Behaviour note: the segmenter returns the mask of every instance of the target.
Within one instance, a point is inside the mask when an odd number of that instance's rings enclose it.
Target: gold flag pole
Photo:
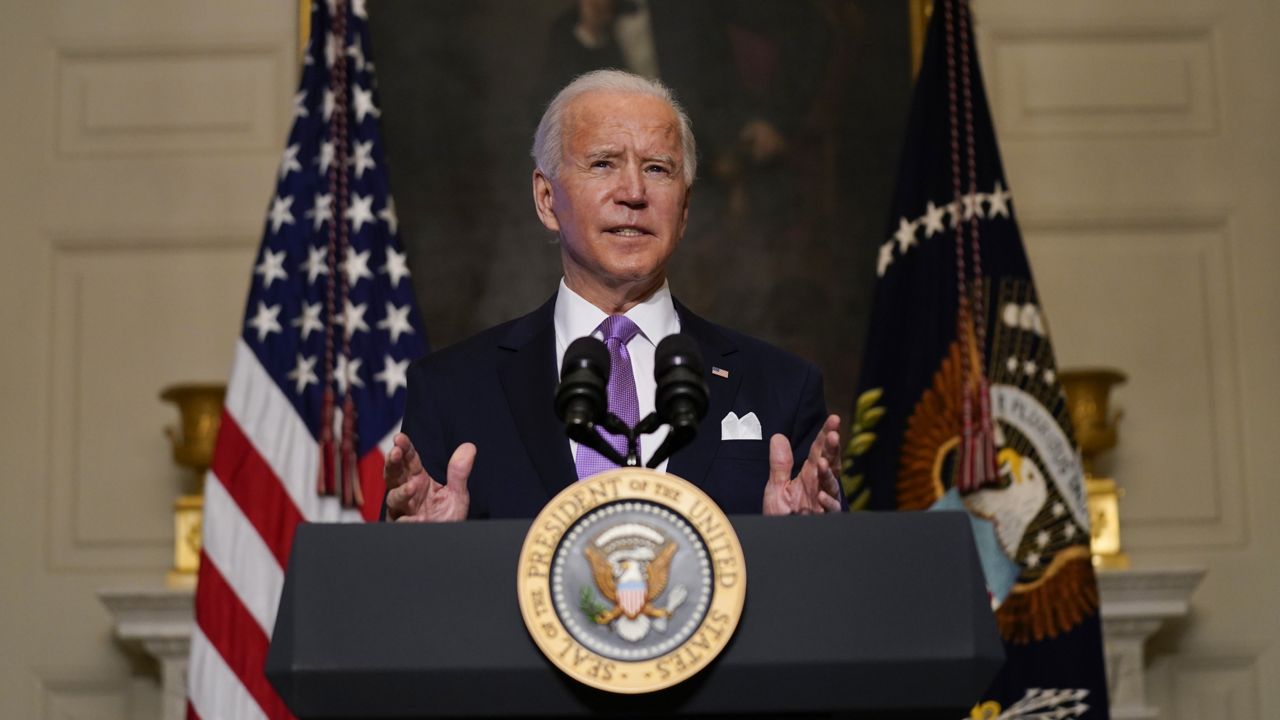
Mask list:
[[[305,53],[308,40],[310,36],[310,12],[312,0],[299,0],[298,10],[299,24],[298,22],[299,32],[298,38],[299,58],[301,62]]]
[[[913,79],[917,76],[922,62],[924,46],[927,34],[929,20],[932,14],[933,8],[933,0],[909,0],[909,4],[911,55],[911,75]]]

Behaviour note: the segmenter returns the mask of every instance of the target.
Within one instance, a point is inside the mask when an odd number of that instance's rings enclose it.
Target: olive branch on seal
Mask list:
[[[585,585],[581,588],[579,600],[579,608],[591,621],[596,622],[596,618],[609,610],[609,608],[600,603],[592,589]]]

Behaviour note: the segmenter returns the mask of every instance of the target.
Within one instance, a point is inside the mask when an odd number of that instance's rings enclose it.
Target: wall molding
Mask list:
[[[228,363],[243,301],[243,288],[257,242],[235,234],[191,234],[163,239],[158,236],[74,235],[51,238],[51,371],[49,377],[50,437],[58,439],[49,448],[46,516],[48,569],[53,572],[102,573],[125,570],[163,571],[172,561],[171,499],[191,480],[170,459],[162,427],[178,421],[157,398],[161,385],[182,380],[225,380],[225,374],[198,370]],[[176,303],[152,320],[155,330],[138,347],[136,321],[110,312],[118,308],[146,308],[146,292],[177,293]],[[156,355],[172,358],[170,364],[196,368],[189,378],[154,378],[154,388],[128,360],[131,352],[150,363]],[[147,522],[130,525],[118,516],[97,516],[97,508],[115,492],[140,501],[137,510]],[[91,421],[86,402],[154,425],[154,437],[132,425],[113,426]],[[173,287],[176,279],[151,276],[157,274],[204,279],[187,294]],[[134,286],[155,282],[154,290],[128,288],[122,296],[110,289],[114,277]],[[106,344],[115,331],[118,322],[121,336],[132,339],[122,350]],[[130,383],[138,392],[103,387],[111,383]],[[99,368],[103,347],[114,360]],[[114,379],[112,365],[124,368],[123,377]],[[216,351],[225,333],[225,357]],[[203,353],[186,345],[194,340]]]
[[[1213,137],[1219,134],[1222,125],[1219,35],[1213,17],[1188,18],[1173,22],[1159,15],[1105,24],[1080,15],[1061,22],[1037,21],[1023,17],[1007,18],[996,12],[978,26],[979,44],[983,52],[984,72],[997,125],[1006,139],[1135,138]]]
[[[1121,453],[1103,459],[1121,482],[1154,498],[1158,483],[1172,481],[1176,487],[1206,489],[1177,496],[1206,497],[1210,502],[1195,505],[1187,498],[1181,511],[1171,512],[1177,501],[1163,497],[1160,510],[1133,505],[1135,492],[1131,492],[1128,513],[1122,503],[1123,534],[1128,548],[1196,552],[1208,547],[1241,547],[1249,540],[1244,481],[1244,449],[1240,434],[1242,418],[1229,209],[1212,207],[1170,209],[1148,208],[1093,210],[1042,209],[1018,214],[1030,254],[1042,256],[1034,266],[1041,285],[1060,294],[1045,299],[1049,317],[1054,327],[1070,327],[1078,339],[1089,322],[1091,333],[1108,338],[1106,314],[1087,322],[1082,315],[1064,315],[1062,300],[1084,271],[1080,258],[1095,253],[1105,275],[1108,262],[1133,262],[1142,256],[1160,260],[1193,277],[1191,286],[1177,286],[1181,294],[1168,297],[1144,296],[1136,307],[1114,307],[1116,316],[1134,320],[1132,313],[1167,302],[1178,302],[1191,315],[1170,318],[1172,310],[1152,316],[1161,319],[1144,331],[1162,333],[1159,343],[1185,355],[1176,359],[1191,375],[1177,377],[1206,394],[1186,408],[1187,431],[1205,439],[1207,477],[1189,477],[1173,468],[1156,478],[1151,468],[1172,464],[1167,460],[1145,462],[1142,476],[1126,475],[1122,460],[1127,438],[1139,437],[1149,460],[1160,446],[1154,428],[1139,428],[1120,422]],[[1057,272],[1044,262],[1046,256],[1077,259]],[[1113,300],[1093,295],[1084,302],[1095,311]],[[1094,348],[1089,362],[1106,364],[1106,353]],[[1119,350],[1136,356],[1144,352],[1138,347]],[[1065,341],[1056,335],[1061,362]],[[1160,390],[1146,387],[1147,398]]]
[[[273,152],[278,145],[281,63],[285,61],[278,45],[260,44],[158,45],[131,47],[108,45],[60,47],[54,54],[56,154],[61,160],[115,155],[138,156],[175,154],[193,156],[238,152]]]
[[[44,672],[37,672],[39,688],[39,717],[45,720],[139,720],[150,717],[153,713],[139,712],[145,704],[135,697],[139,690],[135,681],[125,678],[102,676],[100,670],[57,669]]]
[[[1260,692],[1256,655],[1234,652],[1193,651],[1155,659],[1148,671],[1153,698],[1160,709],[1162,720],[1262,720]]]

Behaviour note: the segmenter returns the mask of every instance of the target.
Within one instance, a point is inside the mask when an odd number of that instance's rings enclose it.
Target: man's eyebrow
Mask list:
[[[622,154],[621,149],[614,147],[601,147],[592,149],[586,152],[585,156],[590,159],[604,159],[617,157]]]
[[[674,156],[665,154],[658,155],[646,156],[644,159],[645,162],[655,162],[664,163],[670,165],[676,165],[676,160]]]

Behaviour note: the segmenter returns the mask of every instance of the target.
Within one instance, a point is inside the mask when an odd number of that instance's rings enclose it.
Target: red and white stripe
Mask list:
[[[193,633],[188,679],[188,716],[208,720],[292,717],[262,674],[294,531],[300,522],[354,522],[376,519],[380,509],[383,458],[398,427],[360,460],[360,475],[366,504],[358,510],[341,507],[338,497],[321,497],[315,492],[320,450],[303,420],[242,339],[237,347],[214,459],[206,478],[202,553],[196,595],[196,627]]]
[[[620,606],[628,618],[635,618],[644,606],[646,593],[646,587],[644,582],[632,582],[621,583],[616,591]]]

